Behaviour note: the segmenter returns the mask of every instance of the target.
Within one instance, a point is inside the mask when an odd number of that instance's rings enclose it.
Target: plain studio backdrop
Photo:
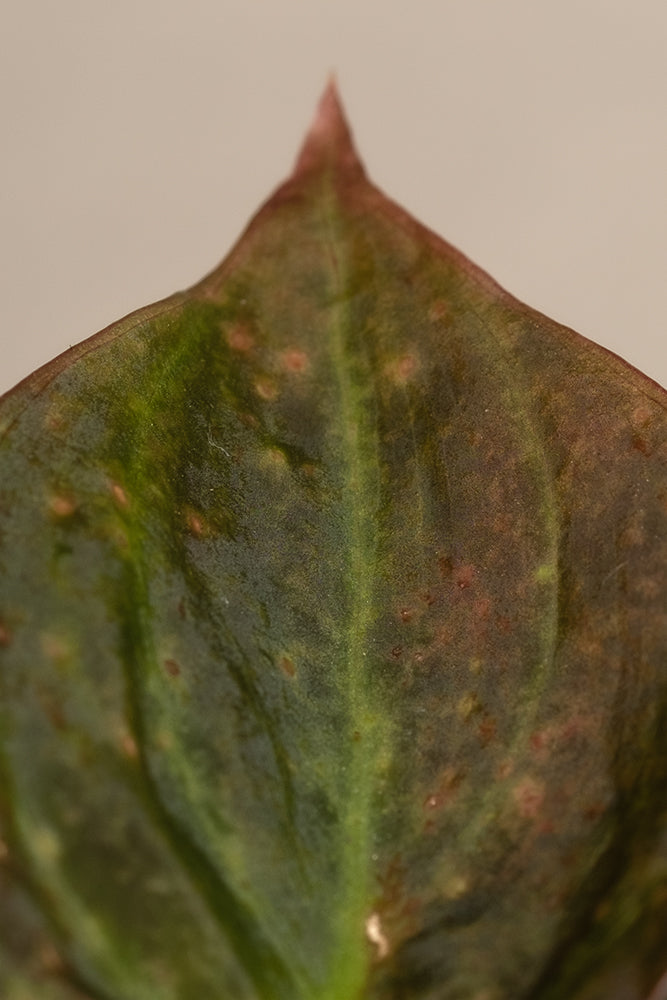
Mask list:
[[[190,285],[222,259],[258,206],[289,171],[328,74],[334,70],[357,143],[372,180],[410,212],[466,253],[517,297],[618,353],[661,383],[667,384],[667,9],[665,0],[353,0],[187,0],[4,0],[0,17],[2,154],[0,158],[0,392],[66,348],[134,309]]]

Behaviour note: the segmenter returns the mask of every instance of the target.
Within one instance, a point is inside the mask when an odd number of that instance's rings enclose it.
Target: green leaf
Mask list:
[[[616,357],[516,301],[456,251],[409,217],[367,181],[332,88],[327,90],[293,175],[263,207],[226,261],[195,288],[129,316],[35,373],[0,403],[0,931],[0,985],[11,1000],[475,1000],[645,1000],[667,965],[667,395]]]

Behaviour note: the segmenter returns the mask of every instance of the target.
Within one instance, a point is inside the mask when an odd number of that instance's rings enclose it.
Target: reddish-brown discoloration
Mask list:
[[[173,659],[169,658],[164,660],[164,668],[168,675],[172,677],[176,677],[180,675],[181,671],[179,664]]]
[[[255,341],[249,326],[240,322],[235,324],[226,331],[226,337],[228,345],[235,351],[242,353],[246,353],[252,350],[255,345]]]

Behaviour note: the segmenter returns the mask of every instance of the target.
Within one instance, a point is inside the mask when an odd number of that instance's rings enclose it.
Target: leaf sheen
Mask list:
[[[666,681],[667,427],[665,392],[621,360],[523,305],[371,186],[358,159],[334,89],[329,87],[291,177],[263,207],[224,263],[190,291],[133,314],[35,373],[0,401],[0,990],[11,1000],[516,1000],[645,1000],[667,965]]]

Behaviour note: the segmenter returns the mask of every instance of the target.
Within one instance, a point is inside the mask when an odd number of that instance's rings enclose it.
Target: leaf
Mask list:
[[[108,1000],[609,1000],[645,1000],[667,965],[666,393],[619,359],[519,303],[447,244],[406,215],[366,180],[333,89],[328,88],[293,174],[259,213],[227,260],[195,288],[132,315],[44,367],[3,399],[0,409],[0,603],[3,868],[0,926],[13,927],[0,952],[0,982],[11,999],[91,996]]]

